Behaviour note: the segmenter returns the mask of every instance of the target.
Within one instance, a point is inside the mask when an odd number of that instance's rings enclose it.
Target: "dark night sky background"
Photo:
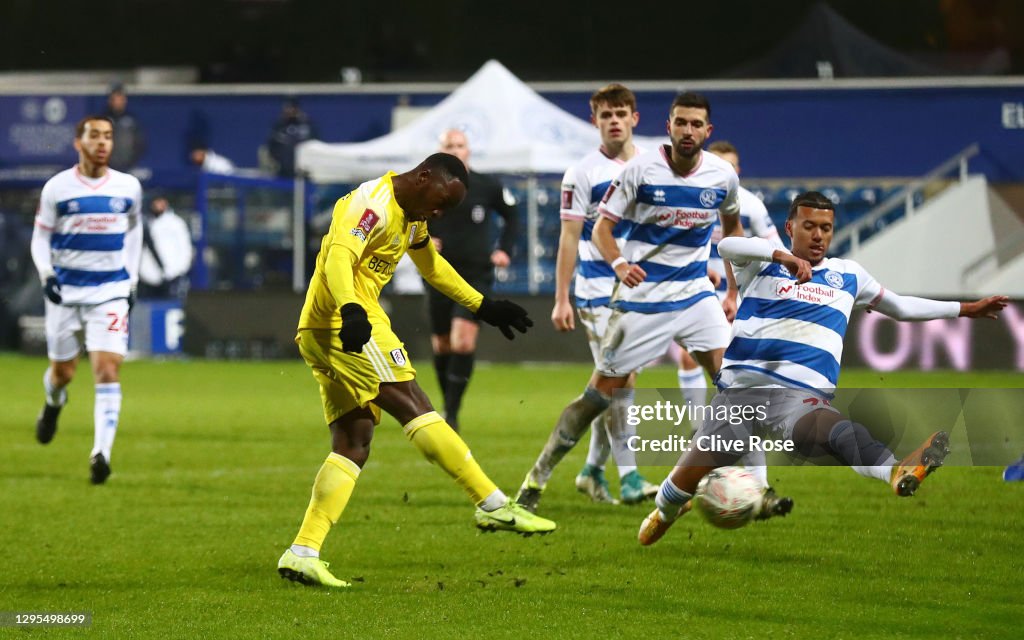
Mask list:
[[[95,3],[29,0],[6,0],[0,4],[0,71],[60,69],[121,69],[139,66],[196,66],[205,82],[335,82],[342,66],[360,67],[366,80],[461,80],[488,58],[497,58],[526,80],[623,78],[636,79],[715,78],[767,52],[801,22],[814,0],[706,0],[700,3],[639,0],[615,3],[563,3],[548,1],[487,2],[471,1],[385,3],[288,0],[105,0]],[[1014,0],[831,0],[828,4],[858,28],[899,51],[912,54],[950,53],[970,56],[1001,48],[1009,53],[1012,73],[1024,73],[1021,35],[1024,11]]]

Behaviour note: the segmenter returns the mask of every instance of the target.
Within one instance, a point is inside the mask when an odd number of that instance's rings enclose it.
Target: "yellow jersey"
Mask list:
[[[298,329],[339,329],[341,325],[340,307],[352,301],[364,307],[371,322],[391,324],[379,302],[381,291],[390,280],[400,259],[412,248],[411,257],[424,278],[443,293],[473,311],[478,309],[483,296],[464,281],[436,251],[430,239],[426,221],[409,221],[395,198],[392,179],[395,173],[389,172],[380,178],[364,183],[337,201],[333,213],[331,226],[324,237],[299,320]]]

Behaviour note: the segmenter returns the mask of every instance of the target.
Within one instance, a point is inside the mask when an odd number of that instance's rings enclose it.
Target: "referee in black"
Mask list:
[[[471,285],[486,296],[494,282],[494,267],[507,268],[518,229],[518,214],[513,199],[495,177],[471,171],[468,161],[470,153],[467,137],[461,130],[451,128],[440,136],[440,150],[459,157],[469,170],[469,185],[467,195],[460,205],[445,212],[443,217],[430,223],[430,231],[437,250]],[[473,370],[479,325],[471,312],[430,287],[428,293],[435,370],[444,396],[445,418],[455,431],[459,430],[458,413]],[[504,227],[496,247],[488,215],[492,211],[504,219]]]

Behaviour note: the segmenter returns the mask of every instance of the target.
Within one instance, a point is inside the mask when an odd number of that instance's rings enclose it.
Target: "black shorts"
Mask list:
[[[432,287],[427,285],[427,296],[432,335],[446,335],[450,333],[452,317],[457,317],[477,323],[474,313],[452,300]],[[492,267],[463,271],[457,267],[455,268],[470,285],[485,296],[489,296],[494,280],[494,271]]]

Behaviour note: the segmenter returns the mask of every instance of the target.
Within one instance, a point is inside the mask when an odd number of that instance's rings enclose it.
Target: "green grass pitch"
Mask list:
[[[914,499],[898,500],[882,485],[841,468],[773,468],[772,483],[797,501],[791,517],[722,532],[689,515],[653,548],[638,547],[635,531],[650,507],[592,506],[571,485],[587,448],[580,445],[555,473],[541,509],[561,527],[547,538],[477,533],[472,524],[472,506],[448,478],[420,458],[390,418],[379,426],[371,457],[344,517],[328,538],[323,554],[340,577],[355,581],[353,589],[337,592],[307,588],[279,579],[274,565],[299,525],[314,475],[329,449],[315,383],[302,362],[130,362],[123,371],[124,407],[108,485],[93,488],[87,481],[92,432],[92,377],[83,365],[54,441],[44,448],[34,441],[33,425],[41,400],[42,359],[0,354],[4,402],[0,414],[0,545],[4,551],[0,611],[90,611],[91,629],[0,629],[3,637],[71,636],[113,638],[529,638],[668,637],[691,638],[1020,638],[1024,608],[1024,483],[1003,483],[998,468],[945,468],[931,478]],[[544,442],[559,411],[582,388],[589,371],[581,366],[536,367],[480,366],[472,382],[462,420],[466,437],[485,469],[508,492],[514,491]],[[844,372],[843,386],[1024,387],[1024,376],[992,374],[886,374]],[[655,368],[641,377],[641,387],[671,387],[675,371]],[[430,365],[420,362],[423,386],[437,397]],[[650,480],[661,481],[664,469],[650,469]]]

